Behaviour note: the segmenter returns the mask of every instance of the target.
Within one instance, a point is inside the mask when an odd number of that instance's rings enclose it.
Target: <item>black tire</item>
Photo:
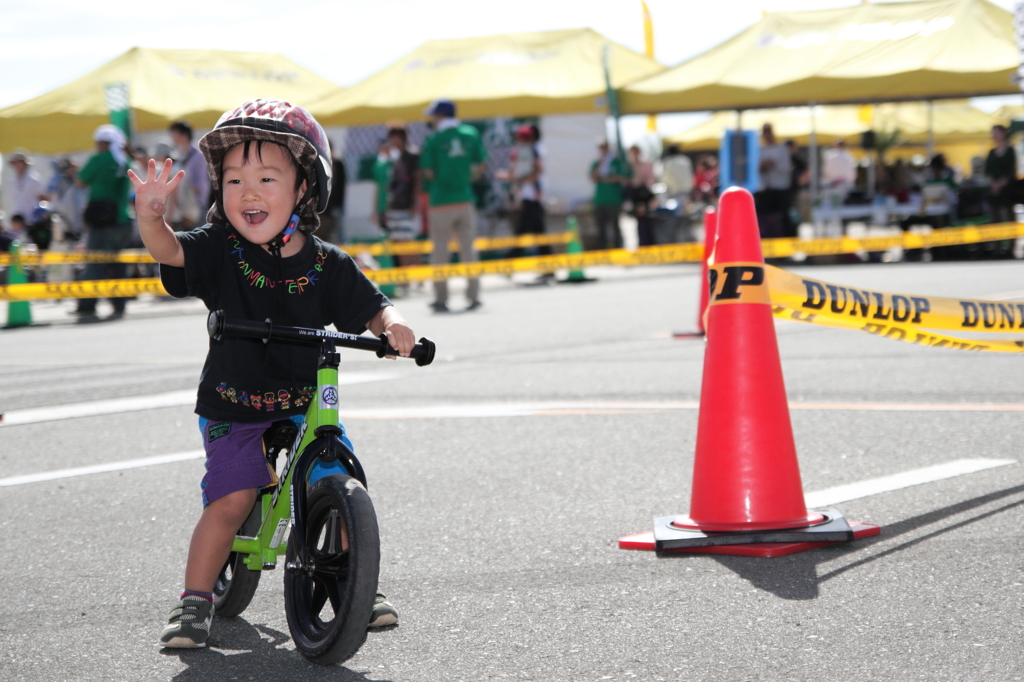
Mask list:
[[[307,499],[306,540],[314,565],[312,571],[286,570],[284,578],[284,597],[288,624],[297,650],[314,664],[329,665],[346,660],[356,653],[365,640],[375,600],[378,581],[380,552],[378,527],[372,503],[365,488],[355,478],[336,474],[324,477],[311,487]],[[341,522],[345,525],[349,549],[341,551]],[[295,544],[288,542],[287,563],[296,561]]]
[[[214,587],[214,612],[216,616],[229,618],[238,616],[247,608],[257,589],[262,570],[251,570],[244,562],[245,555],[232,552],[218,577]],[[254,507],[238,532],[240,536],[255,537],[260,530],[262,505],[258,496]]]

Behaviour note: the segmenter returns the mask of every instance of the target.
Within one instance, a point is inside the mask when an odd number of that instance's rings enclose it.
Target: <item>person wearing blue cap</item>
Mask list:
[[[461,263],[477,262],[478,256],[473,244],[476,233],[476,214],[472,183],[482,172],[487,155],[476,129],[459,121],[454,103],[448,100],[436,100],[423,113],[430,118],[435,130],[424,142],[419,164],[424,176],[430,181],[429,204],[429,229],[433,247],[430,261],[432,265],[447,264],[450,258],[449,241],[454,236],[459,241]],[[435,312],[447,312],[447,279],[434,280],[435,297],[432,307]],[[479,279],[471,278],[465,295],[469,301],[468,310],[480,308]]]

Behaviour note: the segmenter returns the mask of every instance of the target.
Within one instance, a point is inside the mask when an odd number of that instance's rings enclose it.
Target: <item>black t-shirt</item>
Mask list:
[[[333,323],[339,331],[359,335],[377,312],[391,303],[362,273],[350,257],[335,246],[310,235],[299,253],[276,262],[275,257],[260,246],[248,242],[232,228],[209,224],[189,232],[176,233],[185,253],[184,269],[161,265],[161,279],[168,293],[176,297],[197,296],[212,310],[224,310],[228,319],[271,320],[281,325],[320,328]],[[199,386],[196,414],[216,421],[259,422],[286,418],[294,414],[304,414],[315,391],[319,347],[233,338],[211,341]]]

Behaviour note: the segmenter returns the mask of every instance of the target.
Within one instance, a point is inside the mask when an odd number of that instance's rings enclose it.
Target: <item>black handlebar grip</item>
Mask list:
[[[244,320],[228,320],[221,309],[211,312],[208,318],[208,333],[213,340],[220,340],[225,334],[231,336],[258,339],[266,341],[270,338],[273,327],[269,321],[259,322]]]
[[[431,364],[434,358],[436,348],[433,341],[425,337],[421,337],[419,341],[413,348],[409,357],[416,361],[417,366],[425,366]],[[382,358],[386,356],[390,356],[401,357],[399,351],[389,345],[386,334],[382,333],[379,338],[383,346],[376,353],[377,357]]]
[[[223,330],[224,314],[222,310],[215,311],[211,311],[208,317],[207,327],[208,329],[208,334],[211,339],[218,341],[222,338]]]
[[[425,366],[431,364],[434,359],[436,347],[433,341],[426,337],[421,337],[413,355],[415,359],[417,366]],[[421,354],[416,354],[416,349],[422,349]]]

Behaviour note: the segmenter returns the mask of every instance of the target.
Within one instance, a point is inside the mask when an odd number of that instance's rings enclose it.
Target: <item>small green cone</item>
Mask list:
[[[33,325],[29,301],[8,302],[7,322],[4,328],[13,328]],[[24,284],[29,282],[20,258],[20,243],[16,241],[12,244],[10,253],[12,260],[8,272],[8,285]]]
[[[566,254],[578,254],[583,253],[583,248],[579,238],[579,234],[576,216],[569,215],[567,222],[567,229],[572,235],[572,239],[566,246]],[[562,283],[581,283],[597,281],[591,278],[587,278],[583,270],[569,270],[567,279],[559,281]]]

